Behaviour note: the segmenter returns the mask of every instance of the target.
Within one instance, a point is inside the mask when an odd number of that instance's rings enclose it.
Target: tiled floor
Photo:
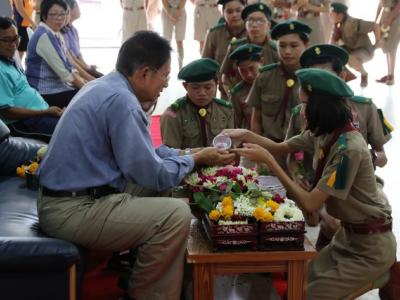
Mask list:
[[[386,150],[389,161],[388,165],[382,169],[377,169],[377,174],[385,180],[385,191],[391,202],[394,220],[394,231],[399,242],[400,240],[400,202],[398,198],[396,187],[400,186],[399,168],[400,164],[400,142],[400,123],[395,116],[400,116],[400,61],[396,69],[397,84],[391,87],[374,82],[386,73],[386,62],[383,53],[378,49],[373,60],[366,65],[369,74],[370,82],[368,88],[360,89],[358,80],[352,81],[351,86],[357,94],[372,97],[377,106],[383,108],[387,117],[397,130],[393,131],[393,139],[386,145]],[[121,21],[120,19],[121,11],[119,7],[119,1],[87,1],[81,0],[82,18],[76,23],[81,35],[81,42],[85,59],[91,64],[99,65],[100,70],[107,73],[114,68],[119,45]],[[175,80],[178,69],[175,51],[173,55],[171,80],[167,89],[162,93],[155,114],[161,114],[167,106],[176,99],[185,94],[180,82]],[[185,64],[199,57],[198,44],[192,40],[193,8],[192,4],[188,1],[187,6],[188,21],[187,30],[187,37],[185,41]],[[352,0],[350,12],[353,16],[373,20],[378,0]],[[379,299],[375,290],[359,298],[365,300]],[[316,229],[310,229],[308,234],[312,237],[316,235]],[[231,295],[230,299],[241,299]],[[162,28],[159,21],[157,28]],[[400,50],[397,55],[400,60]],[[398,249],[398,257],[400,257],[400,250]],[[225,294],[221,299],[227,298]]]

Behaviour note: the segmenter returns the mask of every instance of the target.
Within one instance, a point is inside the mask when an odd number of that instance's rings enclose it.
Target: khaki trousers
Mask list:
[[[136,248],[138,252],[129,285],[128,295],[136,299],[180,299],[183,271],[184,257],[190,225],[191,215],[188,205],[180,200],[163,197],[141,197],[126,193],[121,193],[93,199],[89,196],[81,197],[58,197],[40,196],[38,203],[39,222],[42,230],[48,235],[74,242],[90,249],[106,251],[121,251]],[[132,192],[137,194],[138,190],[130,188]]]

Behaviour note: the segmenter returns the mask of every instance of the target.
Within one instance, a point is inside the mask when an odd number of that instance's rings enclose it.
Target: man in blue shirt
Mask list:
[[[39,171],[41,190],[38,206],[40,226],[47,234],[74,242],[90,249],[121,251],[137,247],[138,253],[125,299],[179,299],[182,282],[184,257],[191,216],[188,206],[180,200],[153,196],[144,198],[137,190],[162,191],[177,185],[197,165],[226,164],[232,162],[234,155],[214,148],[205,148],[192,154],[163,145],[157,149],[153,148],[148,127],[148,119],[142,107],[148,107],[157,100],[163,88],[167,86],[170,70],[170,46],[167,40],[150,31],[139,31],[123,44],[119,53],[115,71],[84,86],[70,104],[61,118],[50,143],[48,152],[42,163]],[[129,184],[134,186],[133,193],[123,193]]]
[[[44,100],[37,91],[30,86],[24,73],[15,62],[13,58],[19,42],[19,37],[17,33],[17,27],[12,19],[5,17],[0,17],[0,118],[10,129],[12,136],[19,136],[35,138],[48,142],[61,115],[63,110],[57,107],[50,107]]]

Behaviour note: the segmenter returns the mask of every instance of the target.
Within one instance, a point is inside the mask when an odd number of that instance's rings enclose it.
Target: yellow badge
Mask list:
[[[315,53],[318,55],[322,54],[321,53],[321,51],[319,47],[316,47],[315,49]]]
[[[231,40],[231,42],[235,42],[236,41],[236,37],[233,37]]]
[[[289,79],[286,81],[286,84],[290,89],[293,85],[294,87],[295,81],[293,79]]]
[[[309,83],[307,86],[308,91],[311,92],[312,91],[312,87]]]
[[[324,157],[324,153],[323,149],[320,149],[319,154],[319,160],[322,160]]]
[[[198,112],[201,117],[205,117],[207,114],[207,110],[204,108],[200,108]]]
[[[264,8],[264,7],[261,3],[259,6],[260,11],[261,10],[265,9]]]
[[[295,28],[294,24],[290,24],[289,27],[290,30],[294,30]]]

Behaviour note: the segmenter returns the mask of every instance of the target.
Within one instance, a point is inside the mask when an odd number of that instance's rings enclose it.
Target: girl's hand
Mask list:
[[[242,145],[245,147],[243,148],[232,149],[231,152],[236,153],[254,162],[260,163],[264,163],[268,165],[273,161],[275,160],[271,153],[266,149],[260,146],[255,144],[246,143]]]

